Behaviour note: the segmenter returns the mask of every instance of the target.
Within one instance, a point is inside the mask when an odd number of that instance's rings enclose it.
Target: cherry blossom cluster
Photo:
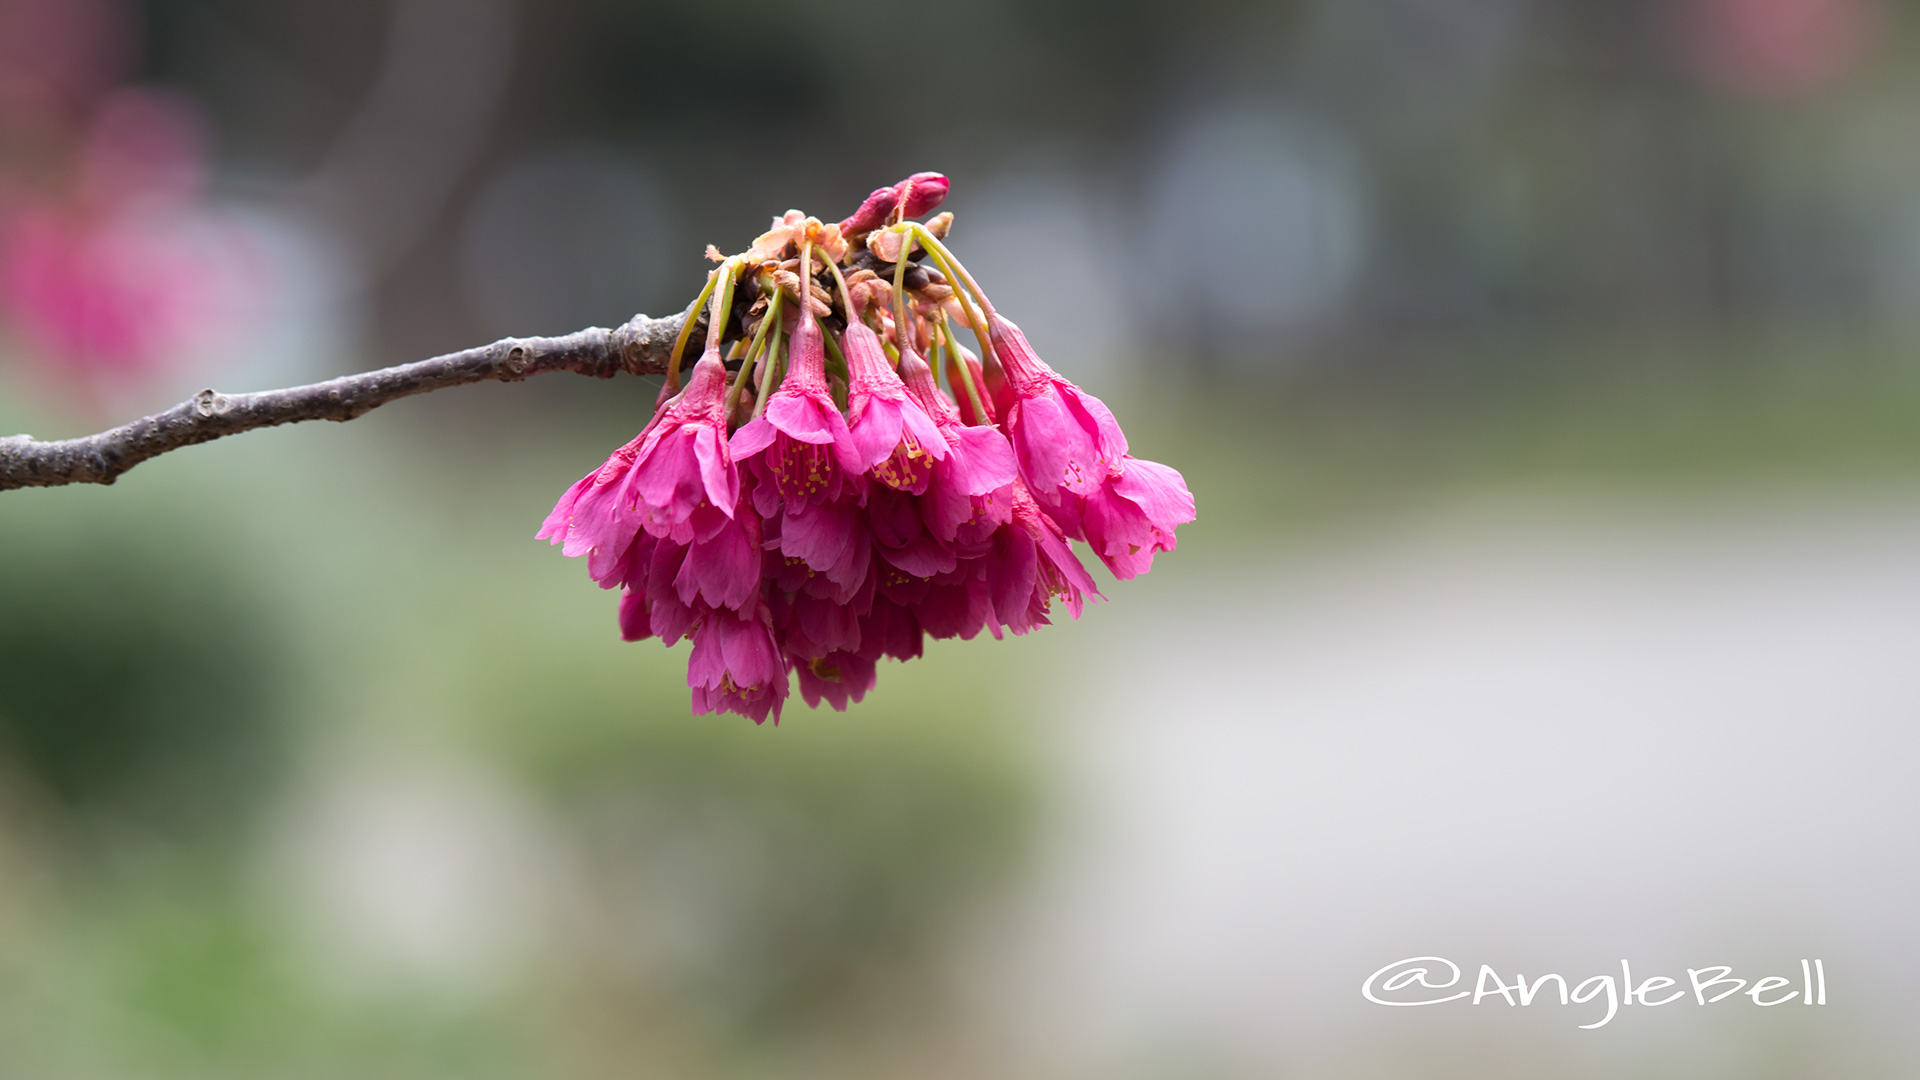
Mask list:
[[[857,703],[874,686],[878,660],[919,658],[926,638],[1021,635],[1047,623],[1057,604],[1074,617],[1101,594],[1069,542],[1084,541],[1117,579],[1142,575],[1195,515],[1193,499],[1178,471],[1131,455],[1125,435],[1106,406],[1047,366],[945,245],[952,214],[917,222],[945,200],[947,178],[927,172],[874,192],[852,216],[833,225],[791,210],[743,254],[722,258],[688,313],[655,414],[642,432],[565,492],[537,535],[586,560],[601,587],[620,590],[619,621],[625,639],[692,640],[688,676],[694,713],[728,711],[777,722],[794,676],[808,705]],[[705,343],[682,384],[682,358],[698,335]],[[981,346],[977,355],[958,341],[961,327]]]

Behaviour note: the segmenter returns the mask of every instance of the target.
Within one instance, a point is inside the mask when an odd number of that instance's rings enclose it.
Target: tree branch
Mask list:
[[[228,395],[207,389],[169,410],[89,437],[43,442],[24,435],[0,438],[0,490],[84,483],[110,484],[135,465],[168,451],[264,427],[313,420],[348,421],[398,398],[481,381],[518,381],[541,373],[563,371],[602,378],[663,373],[685,314],[659,319],[639,315],[617,329],[590,328],[560,337],[513,338],[431,359],[294,388]]]

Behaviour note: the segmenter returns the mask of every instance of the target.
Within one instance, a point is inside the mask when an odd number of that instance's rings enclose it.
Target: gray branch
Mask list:
[[[658,320],[639,315],[617,329],[592,328],[559,337],[507,338],[489,345],[426,360],[294,388],[228,395],[207,389],[169,410],[92,436],[58,441],[38,441],[27,435],[0,438],[0,490],[84,483],[110,484],[129,469],[164,452],[255,429],[311,420],[348,421],[398,398],[481,381],[517,381],[542,373],[563,371],[603,378],[624,374],[663,374],[685,315],[678,314]]]

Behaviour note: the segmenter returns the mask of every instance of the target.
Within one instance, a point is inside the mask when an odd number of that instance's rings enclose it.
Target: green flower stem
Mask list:
[[[969,401],[977,418],[986,418],[988,414],[984,407],[979,388],[976,386],[972,371],[952,338],[952,332],[943,313],[939,323],[944,346],[949,350],[955,369],[960,375]]]
[[[763,291],[772,293],[772,299],[748,347],[746,357],[735,377],[726,401],[726,412],[730,416],[737,404],[754,363],[762,358],[764,345],[770,328],[780,319],[784,308],[784,293],[772,286],[770,277],[762,275],[762,285]]]
[[[667,396],[672,397],[679,389],[679,375],[683,355],[699,312],[713,293],[720,274],[727,271],[729,264],[724,264],[709,274],[705,285],[688,309],[670,355],[666,380]]]

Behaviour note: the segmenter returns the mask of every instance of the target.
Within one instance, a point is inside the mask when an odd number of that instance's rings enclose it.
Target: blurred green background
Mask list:
[[[705,243],[735,251],[788,205],[838,219],[870,189],[924,168],[953,177],[954,247],[1054,365],[1110,402],[1139,453],[1183,470],[1201,514],[1149,579],[1103,585],[1111,602],[1026,640],[938,643],[845,715],[793,707],[778,729],[687,713],[682,653],[618,642],[612,597],[532,535],[559,492],[644,424],[657,384],[553,378],[411,398],[351,423],[264,431],[158,458],[111,487],[0,494],[0,1077],[1896,1076],[1912,1071],[1916,796],[1910,793],[1920,634],[1920,12],[1875,0],[1299,0],[1295,2],[702,5],[621,0],[0,0],[0,430],[69,437],[165,407],[203,385],[257,389],[682,307],[700,284]],[[1782,973],[1821,955],[1845,990],[1827,1010],[1668,1011],[1581,1033],[1565,1013],[1370,1009],[1354,989],[1379,964],[1432,951],[1537,972],[1733,963]]]

